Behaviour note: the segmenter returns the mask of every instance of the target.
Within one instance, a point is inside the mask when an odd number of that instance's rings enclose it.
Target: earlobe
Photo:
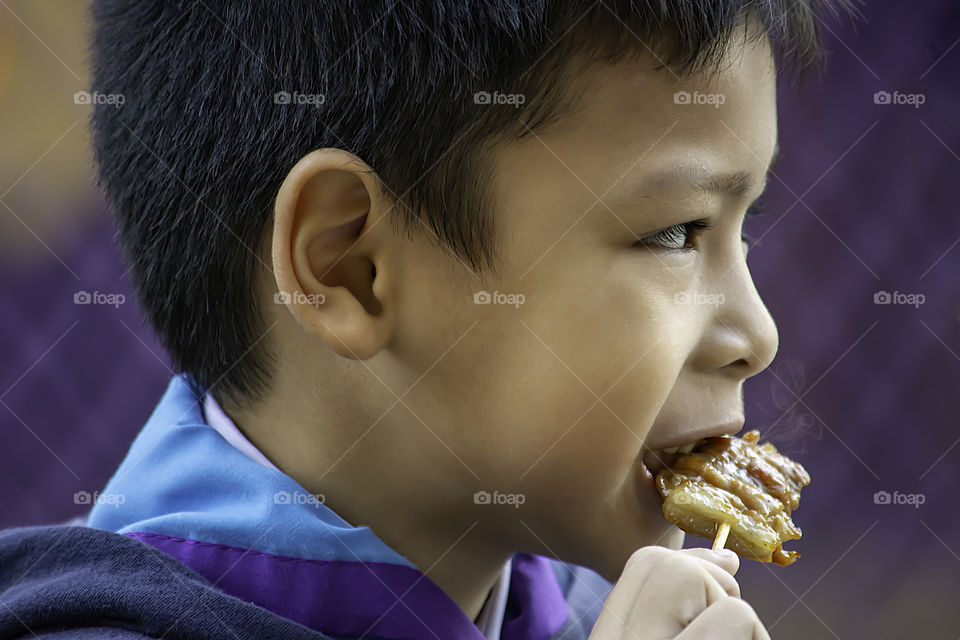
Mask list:
[[[375,174],[353,154],[337,149],[321,149],[304,156],[290,171],[280,188],[275,204],[272,253],[279,301],[287,306],[302,327],[324,340],[331,349],[345,358],[365,359],[375,355],[389,340],[391,330],[391,308],[380,299],[385,290],[382,284],[386,275],[390,224],[375,224],[389,208],[382,203]]]

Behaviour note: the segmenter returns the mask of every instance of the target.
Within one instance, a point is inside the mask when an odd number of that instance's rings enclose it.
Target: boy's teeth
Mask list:
[[[678,452],[679,448],[680,447],[670,447],[672,448],[668,448],[661,450],[665,453],[670,454],[674,454]]]
[[[687,454],[691,452],[694,447],[696,443],[689,443],[681,447],[679,447],[679,452],[683,454]]]

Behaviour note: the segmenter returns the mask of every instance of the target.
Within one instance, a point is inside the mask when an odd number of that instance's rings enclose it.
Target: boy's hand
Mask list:
[[[741,599],[739,585],[733,577],[739,567],[739,558],[731,551],[716,552],[700,548],[675,551],[661,547],[653,546],[639,549],[630,558],[620,578],[614,586],[590,635],[590,640],[645,640],[652,639],[701,640],[769,640],[769,636],[753,609]]]

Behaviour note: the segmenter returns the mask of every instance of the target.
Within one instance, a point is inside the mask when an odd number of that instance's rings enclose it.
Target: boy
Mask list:
[[[776,155],[775,57],[806,69],[818,60],[817,18],[808,1],[496,2],[186,3],[98,0],[93,3],[93,90],[125,95],[123,107],[96,105],[92,122],[94,155],[139,298],[179,372],[82,527],[9,531],[1,548],[13,564],[39,563],[20,598],[5,602],[25,633],[84,627],[125,637],[540,638],[767,638],[755,612],[739,598],[735,555],[680,548],[684,534],[663,519],[653,483],[660,451],[743,428],[742,382],[767,367],[777,350],[777,329],[750,280],[741,228]]]

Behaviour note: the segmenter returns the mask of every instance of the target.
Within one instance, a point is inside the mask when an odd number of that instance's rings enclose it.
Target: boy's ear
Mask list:
[[[337,353],[346,358],[365,359],[374,355],[389,341],[394,311],[386,283],[393,270],[390,264],[391,224],[381,218],[386,215],[390,204],[381,196],[377,177],[370,167],[349,152],[337,149],[320,149],[307,154],[291,169],[280,188],[275,203],[272,251],[275,278],[278,290],[274,300],[287,306],[301,325],[324,340]]]

